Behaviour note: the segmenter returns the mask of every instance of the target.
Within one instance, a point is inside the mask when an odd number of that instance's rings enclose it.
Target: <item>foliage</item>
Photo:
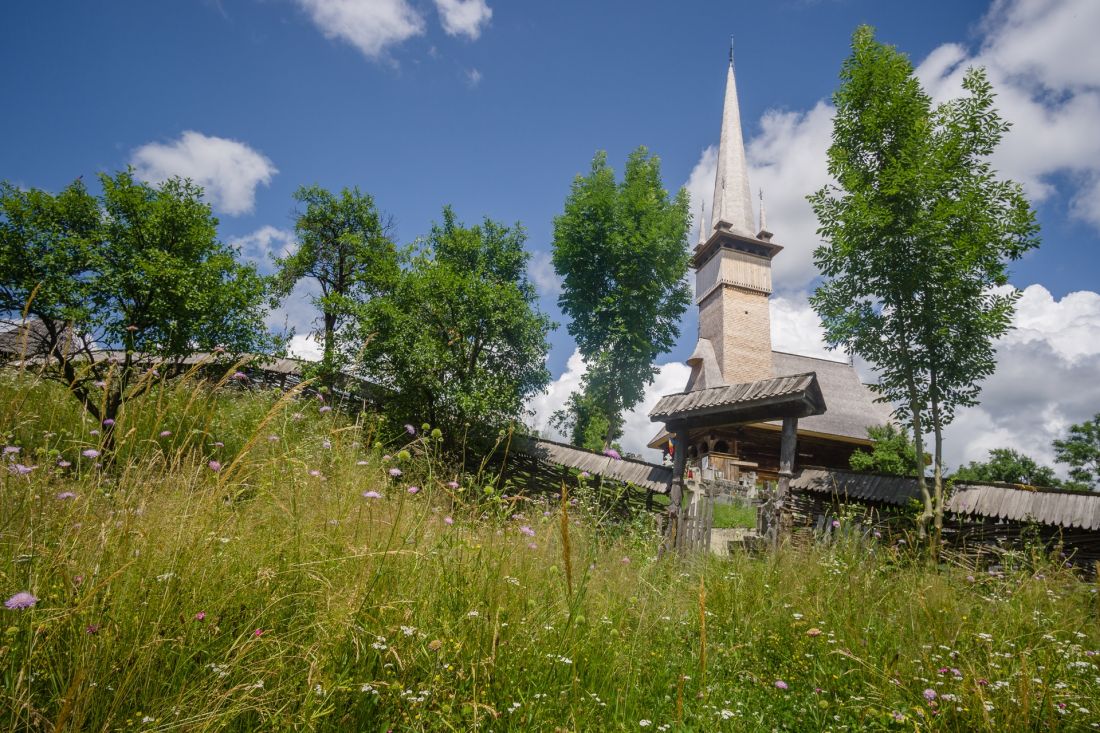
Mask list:
[[[934,495],[928,492],[922,471],[917,476],[925,503],[921,526],[934,517],[938,534],[943,513],[942,434],[958,407],[977,403],[981,380],[995,370],[994,340],[1009,328],[1017,293],[1007,286],[1007,263],[1038,244],[1035,219],[1018,183],[999,179],[987,160],[1009,127],[993,108],[993,91],[982,69],[970,69],[963,79],[964,96],[934,107],[907,58],[893,48],[877,42],[870,27],[860,27],[853,36],[852,53],[841,68],[842,84],[833,97],[837,110],[828,161],[829,174],[836,180],[810,197],[825,243],[815,251],[815,261],[826,280],[810,300],[824,324],[828,343],[862,355],[880,374],[879,391],[895,405],[898,417],[909,421],[920,456],[926,431],[934,434]]]
[[[566,405],[551,416],[551,424],[560,431],[568,435],[570,443],[578,447],[594,451],[603,451],[609,434],[613,447],[618,450],[619,446],[613,444],[623,435],[621,419],[613,429],[609,420],[602,410],[598,400],[586,391],[578,391],[572,393],[568,399]]]
[[[1028,485],[1042,487],[1059,487],[1063,485],[1052,468],[1040,465],[1033,459],[1013,449],[1002,448],[990,450],[988,462],[972,462],[961,467],[954,473],[953,478],[955,482],[978,482],[989,481]]]
[[[277,259],[276,296],[285,298],[301,279],[315,279],[321,294],[313,298],[313,303],[322,313],[323,356],[319,366],[319,375],[329,387],[336,375],[353,360],[357,347],[352,326],[362,304],[371,298],[391,291],[398,277],[400,255],[389,234],[390,227],[381,217],[371,196],[345,187],[338,196],[319,186],[299,187],[293,197],[306,206],[299,214],[295,226],[299,243],[297,249],[286,257]]]
[[[102,422],[108,447],[122,403],[149,390],[159,377],[182,370],[182,360],[198,351],[224,349],[231,352],[264,351],[272,345],[263,323],[265,283],[252,266],[238,263],[233,249],[218,241],[211,208],[201,201],[202,190],[187,180],[171,179],[156,187],[136,180],[128,170],[113,175],[100,175],[101,195],[93,196],[79,179],[57,194],[0,183],[0,314],[24,313],[33,323],[28,332],[36,334],[28,355],[39,357],[44,374],[65,384],[92,417]]]
[[[1070,479],[1082,485],[1100,489],[1100,412],[1092,420],[1070,426],[1067,438],[1054,441],[1054,448],[1058,462],[1070,466]]]
[[[889,423],[883,426],[872,426],[867,429],[868,436],[873,442],[871,453],[860,449],[850,456],[850,467],[857,471],[903,476],[916,476],[920,467],[917,457],[916,447],[904,426],[900,429]]]
[[[637,404],[656,373],[653,363],[657,355],[672,348],[679,333],[679,321],[690,300],[690,288],[685,279],[688,265],[687,236],[690,224],[687,195],[683,189],[671,198],[662,186],[659,160],[642,146],[629,155],[622,182],[617,183],[603,151],[595,154],[589,174],[575,178],[562,213],[554,221],[553,263],[564,284],[558,305],[570,319],[568,329],[587,365],[583,400],[595,400],[608,424],[602,447],[609,447],[616,433],[622,432],[622,413]]]
[[[457,222],[453,210],[444,208],[442,224],[435,225],[407,270],[400,275],[392,293],[373,298],[364,309],[362,363],[366,376],[394,392],[385,409],[395,421],[417,424],[426,421],[459,438],[468,427],[473,431],[492,431],[519,418],[527,398],[543,389],[550,380],[544,363],[548,349],[547,335],[554,324],[537,309],[535,291],[527,276],[528,253],[523,249],[526,233],[520,225],[508,227],[488,219],[478,226],[466,227]]]
[[[653,560],[653,528],[609,538],[582,506],[569,508],[574,592],[567,594],[558,502],[471,502],[480,481],[446,466],[429,437],[378,444],[375,429],[267,391],[220,388],[205,412],[193,413],[231,451],[217,456],[228,465],[252,444],[245,471],[215,472],[206,464],[213,454],[157,444],[154,420],[181,421],[195,385],[136,399],[130,419],[136,453],[115,476],[86,463],[66,469],[44,461],[44,450],[85,429],[53,384],[28,384],[0,374],[0,412],[5,426],[18,426],[15,446],[40,465],[26,475],[0,470],[0,602],[25,591],[38,599],[32,609],[0,609],[0,726],[6,730],[488,730],[501,731],[812,730],[1033,731],[1085,729],[1095,718],[1099,637],[1093,588],[1052,564],[1005,555],[1003,571],[925,566],[898,545],[849,542],[842,530],[831,547],[788,548],[766,557],[737,553],[727,560]]]

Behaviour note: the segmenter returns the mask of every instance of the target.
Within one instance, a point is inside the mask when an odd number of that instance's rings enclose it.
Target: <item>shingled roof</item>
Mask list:
[[[516,452],[525,454],[553,464],[570,467],[603,477],[625,482],[659,493],[666,493],[672,477],[671,467],[657,465],[631,458],[614,459],[603,454],[548,440],[523,437],[516,437],[512,443]]]
[[[668,421],[718,413],[734,408],[748,409],[756,405],[805,403],[807,414],[816,414],[825,410],[825,405],[815,374],[811,372],[740,384],[715,387],[663,396],[649,414],[652,421]]]

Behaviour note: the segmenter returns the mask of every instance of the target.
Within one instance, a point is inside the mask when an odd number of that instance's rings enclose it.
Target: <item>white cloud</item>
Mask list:
[[[472,68],[465,73],[467,84],[472,88],[476,88],[480,83],[482,79],[482,74],[477,68]]]
[[[1055,174],[1068,174],[1070,184],[1068,214],[1100,228],[1100,136],[1095,135],[1095,121],[1100,118],[1100,47],[1092,41],[1095,28],[1100,27],[1100,4],[1090,0],[1003,0],[996,2],[982,23],[983,38],[978,51],[972,54],[956,44],[946,44],[933,51],[916,69],[924,85],[938,101],[960,95],[963,75],[968,67],[984,66],[997,94],[996,105],[1003,117],[1014,124],[991,160],[1004,175],[1019,181],[1033,200],[1043,200],[1055,193]]]
[[[688,191],[690,202],[690,208],[694,226],[691,241],[693,245],[699,240],[699,230],[710,218],[709,208],[712,203],[717,163],[717,145],[710,145],[701,152],[700,157],[683,186]],[[700,210],[704,206],[708,208],[705,214]]]
[[[532,427],[540,436],[561,441],[563,435],[549,424],[553,413],[564,406],[570,395],[581,388],[581,383],[586,367],[579,350],[575,350],[569,359],[565,371],[559,377],[551,382],[547,391],[530,399],[527,407],[533,417]]]
[[[250,212],[254,208],[256,187],[268,184],[277,171],[271,160],[242,142],[203,134],[195,131],[185,131],[178,140],[170,143],[149,143],[136,149],[130,159],[138,177],[151,182],[159,183],[173,176],[188,178],[203,187],[207,201],[218,211],[232,216]]]
[[[342,40],[352,45],[371,60],[381,58],[387,49],[410,38],[424,33],[425,25],[423,17],[405,0],[297,0],[326,38]]]
[[[242,236],[229,238],[228,244],[239,248],[243,257],[255,263],[262,270],[270,270],[272,266],[272,257],[284,258],[295,251],[298,243],[294,231],[279,229],[270,225],[266,225],[253,232]]]
[[[435,0],[435,4],[439,13],[441,22],[445,31],[448,35],[455,36],[463,35],[472,40],[477,40],[484,26],[488,24],[492,16],[492,10],[484,0]]]
[[[323,347],[313,334],[297,334],[290,339],[287,347],[288,355],[292,357],[310,361],[319,361],[323,354]]]
[[[809,305],[807,293],[801,292],[788,297],[774,296],[770,299],[771,337],[773,350],[836,360],[844,356],[827,349],[824,338],[824,331],[819,318]]]
[[[562,292],[562,281],[554,269],[551,256],[547,252],[537,251],[532,256],[528,268],[531,279],[535,286],[538,293],[543,296],[556,296]]]

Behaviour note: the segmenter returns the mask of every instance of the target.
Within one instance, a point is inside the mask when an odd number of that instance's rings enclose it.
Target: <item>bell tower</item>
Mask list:
[[[717,171],[709,222],[704,218],[700,227],[700,237],[690,262],[696,274],[696,300],[699,310],[699,343],[688,363],[693,367],[687,390],[715,387],[718,374],[726,385],[773,378],[773,370],[770,331],[769,297],[772,291],[771,259],[783,248],[771,242],[771,233],[755,226],[737,94],[731,41],[719,147]]]

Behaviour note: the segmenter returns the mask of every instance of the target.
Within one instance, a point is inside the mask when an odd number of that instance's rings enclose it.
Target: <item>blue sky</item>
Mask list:
[[[290,245],[294,189],[299,185],[360,186],[394,217],[402,243],[425,233],[447,203],[468,223],[485,216],[526,225],[545,308],[561,322],[546,261],[553,224],[574,175],[585,170],[595,150],[604,149],[617,167],[632,148],[643,143],[661,157],[667,186],[708,190],[707,149],[717,142],[728,42],[735,35],[739,93],[754,186],[764,186],[771,228],[786,249],[776,264],[775,342],[781,347],[818,354],[822,346],[804,299],[812,284],[813,223],[802,197],[821,183],[829,117],[828,101],[853,28],[866,22],[912,57],[932,93],[951,97],[962,69],[971,62],[989,66],[1007,118],[1021,120],[997,166],[1026,184],[1039,212],[1044,246],[1014,267],[1013,283],[1038,304],[1022,316],[1038,323],[1019,344],[1048,349],[1070,369],[1087,369],[1100,353],[1079,344],[1100,334],[1100,308],[1093,301],[1100,261],[1100,146],[1093,141],[1100,83],[1100,59],[1086,33],[1099,22],[1092,0],[906,3],[813,0],[669,3],[609,2],[504,3],[493,0],[216,0],[170,3],[106,2],[11,3],[0,12],[0,57],[7,72],[0,83],[7,114],[0,116],[0,179],[56,190],[75,178],[134,164],[151,179],[179,171],[206,183],[221,220],[221,235],[255,254]],[[573,344],[563,325],[554,336],[549,368],[558,380],[548,399],[556,400],[568,385]],[[680,345],[661,363],[682,361],[695,341],[694,310],[686,315]],[[1097,403],[1047,419],[1047,433],[1100,408]],[[972,429],[996,432],[1016,414],[1008,411]],[[303,332],[310,321],[304,308],[289,307],[290,319]],[[668,391],[679,375],[672,365],[657,389]],[[1063,333],[1066,322],[1083,323],[1084,332]],[[979,457],[986,444],[977,443],[963,457]],[[1037,453],[1040,444],[1007,437]]]

